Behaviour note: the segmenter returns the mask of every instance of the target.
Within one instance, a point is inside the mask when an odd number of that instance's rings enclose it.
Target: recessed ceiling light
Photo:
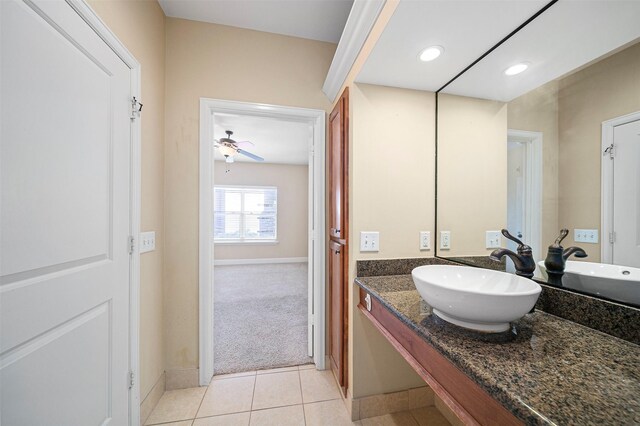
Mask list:
[[[511,66],[504,71],[505,75],[510,76],[516,75],[521,73],[525,71],[529,66],[529,63],[525,62],[521,63],[519,63]]]
[[[431,61],[437,58],[443,53],[444,49],[440,46],[432,46],[425,49],[420,53],[419,58],[422,61],[426,62]]]

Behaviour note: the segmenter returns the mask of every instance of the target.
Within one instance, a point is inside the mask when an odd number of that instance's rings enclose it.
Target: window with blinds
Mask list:
[[[214,186],[214,242],[223,242],[275,241],[277,237],[277,187],[218,186]]]

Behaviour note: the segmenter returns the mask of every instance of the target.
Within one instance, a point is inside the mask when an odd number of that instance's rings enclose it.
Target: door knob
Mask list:
[[[338,249],[337,248],[334,252],[336,253],[334,254],[340,254],[340,250]]]

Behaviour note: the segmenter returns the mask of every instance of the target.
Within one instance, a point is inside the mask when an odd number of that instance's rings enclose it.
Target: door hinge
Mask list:
[[[128,376],[128,388],[131,389],[133,388],[134,384],[134,373],[133,371],[129,371]]]
[[[615,232],[610,232],[609,235],[609,243],[611,244],[615,243],[615,238],[616,236]]]
[[[135,240],[133,236],[129,236],[128,239],[128,245],[129,253],[130,255],[134,253],[135,245]]]
[[[134,96],[131,101],[131,119],[135,119],[140,117],[143,105],[143,104],[138,101],[135,96]]]
[[[610,146],[605,149],[603,155],[609,154],[610,159],[614,159],[614,147],[613,142]]]

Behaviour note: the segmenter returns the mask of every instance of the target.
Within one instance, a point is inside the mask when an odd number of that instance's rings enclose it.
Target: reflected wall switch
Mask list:
[[[440,249],[443,250],[449,250],[451,247],[451,240],[450,231],[440,231]]]
[[[155,250],[155,234],[154,230],[149,232],[141,232],[139,239],[139,253],[143,253],[148,252]]]
[[[379,232],[360,232],[360,252],[379,252]]]
[[[430,250],[431,246],[430,245],[430,231],[421,231],[420,233],[420,237],[419,246],[420,250]]]
[[[500,231],[486,231],[486,247],[487,249],[494,248],[499,248],[500,246]]]
[[[574,229],[574,242],[593,243],[598,243],[598,229]]]

